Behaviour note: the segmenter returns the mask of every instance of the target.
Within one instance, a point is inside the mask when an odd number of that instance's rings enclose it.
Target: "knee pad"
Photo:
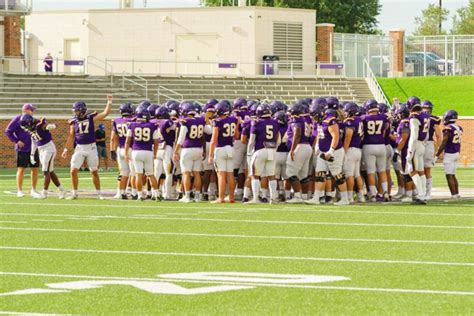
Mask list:
[[[333,177],[332,176],[330,173],[327,173],[326,176],[326,180],[332,180]]]
[[[173,181],[176,182],[180,181],[181,179],[181,175],[173,175]]]
[[[161,174],[159,179],[157,180],[165,180],[166,176],[165,174]]]
[[[298,182],[299,180],[297,176],[292,176],[288,178],[288,181],[291,183]]]
[[[117,181],[121,181],[122,177],[123,176],[119,174],[117,177]]]
[[[312,178],[309,177],[305,178],[300,181],[302,183],[300,184],[305,184],[310,182],[312,180],[310,179]]]
[[[317,172],[314,178],[315,180],[315,182],[325,182],[325,177],[326,173],[323,171],[319,172]]]
[[[346,180],[345,175],[344,173],[341,173],[335,176],[335,183],[336,185],[340,185],[344,184]]]
[[[412,179],[410,175],[406,174],[407,175],[403,175],[403,179],[405,183],[409,183],[412,182]]]
[[[234,178],[238,178],[239,172],[239,168],[235,169],[233,169],[233,172]]]

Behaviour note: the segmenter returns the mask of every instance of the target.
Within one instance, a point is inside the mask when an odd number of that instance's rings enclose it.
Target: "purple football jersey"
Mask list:
[[[402,119],[399,123],[397,129],[397,136],[396,141],[397,145],[399,144],[402,138],[402,134],[405,133],[410,133],[410,128],[409,119]],[[402,153],[401,151],[402,157],[405,157],[407,153],[408,145],[408,138],[407,140],[404,147],[402,149]]]
[[[430,115],[424,112],[414,114],[410,115],[410,120],[413,119],[419,121],[419,125],[418,138],[416,138],[420,141],[424,141],[427,137],[430,121]]]
[[[444,133],[448,133],[449,137],[445,147],[445,153],[453,154],[455,153],[459,153],[461,149],[461,136],[463,132],[463,128],[458,125],[454,123],[448,125],[444,127]]]
[[[344,127],[352,129],[353,131],[352,137],[350,142],[349,147],[360,148],[362,147],[362,141],[364,133],[363,132],[363,126],[362,121],[360,117],[349,117],[351,118],[347,118],[344,122]]]
[[[318,147],[322,152],[327,152],[331,149],[331,145],[333,137],[332,136],[329,131],[329,127],[336,125],[339,127],[338,121],[337,121],[336,117],[332,116],[327,116],[319,125],[319,129],[318,134],[319,138]],[[335,149],[337,150],[338,149],[342,147],[342,140],[339,136],[339,140]]]
[[[187,133],[184,141],[182,147],[185,148],[198,148],[203,146],[202,139],[204,134],[205,120],[203,117],[195,117],[193,118],[184,118],[180,120],[180,126],[187,126]]]
[[[248,119],[244,120],[240,125],[242,128],[241,136],[244,135],[248,137],[250,136],[250,130],[252,121],[249,117]]]
[[[388,128],[388,120],[385,114],[380,113],[378,114],[370,114],[366,115],[362,118],[364,134],[363,139],[363,144],[370,144],[381,145],[379,144],[385,145],[385,136],[386,128]]]
[[[433,141],[433,137],[435,132],[435,127],[441,123],[441,119],[439,117],[432,115],[430,115],[430,119],[428,133],[428,141]]]
[[[318,122],[314,121],[313,120],[312,127],[312,132],[310,140],[310,144],[312,145],[316,139],[318,134],[319,125]]]
[[[35,130],[33,131],[28,131],[31,135],[32,140],[34,141],[37,146],[41,146],[45,145],[51,141],[52,140],[52,136],[50,132],[50,131],[45,129],[47,124],[46,119],[43,118],[39,120]]]
[[[131,123],[129,127],[129,134],[133,141],[132,146],[132,150],[136,150],[151,151],[153,150],[153,142],[155,131],[157,130],[157,126],[155,123],[143,121],[137,121]]]
[[[217,143],[217,147],[233,146],[234,135],[237,127],[238,119],[233,116],[227,116],[227,117],[215,119],[213,122],[213,127],[217,127],[219,130]]]
[[[248,119],[250,119],[251,112],[248,110],[239,110],[234,112],[234,116],[239,117],[241,122],[243,122]],[[241,123],[239,126],[239,133],[241,133],[243,127]]]
[[[256,135],[255,142],[255,151],[263,148],[276,148],[276,144],[278,137],[278,133],[279,129],[277,121],[271,118],[263,118],[257,120],[252,123],[250,133]]]
[[[390,127],[390,131],[391,135],[397,135],[398,125],[399,125],[399,121],[394,119],[391,124]],[[397,146],[397,141],[392,139],[390,139],[390,146],[391,144],[392,148],[396,148]]]
[[[176,130],[172,127],[176,125],[175,124],[171,119],[164,119],[159,122],[159,128],[161,137],[160,138],[160,144],[166,144],[163,146],[173,146],[175,142],[176,138]]]
[[[281,141],[281,142],[277,149],[277,152],[285,152],[285,153],[289,152],[289,149],[286,143],[287,142],[283,142],[283,138],[284,138],[287,132],[288,126],[288,124],[284,124],[286,125],[279,125],[278,128],[279,133]]]
[[[307,123],[306,124],[306,119],[303,117],[300,117],[296,118],[292,118],[289,123],[288,126],[287,134],[288,138],[287,145],[289,149],[291,149],[293,138],[294,132],[293,134],[293,129],[297,128],[301,128],[301,133],[300,144],[309,144],[312,132],[312,125]]]
[[[117,134],[118,138],[119,148],[124,148],[127,135],[128,128],[130,124],[131,120],[129,117],[120,117],[122,118],[117,118],[112,121],[112,130]]]
[[[10,141],[16,144],[19,141],[23,142],[25,145],[21,148],[16,145],[15,146],[16,151],[21,152],[31,152],[31,139],[30,135],[26,130],[21,127],[20,122],[21,114],[13,118],[7,127],[5,131],[6,136],[10,139]]]
[[[83,119],[74,118],[69,121],[69,124],[74,126],[75,136],[75,140],[76,144],[84,145],[85,144],[91,144],[96,142],[95,128],[94,123],[94,117],[98,114],[95,112],[85,115],[87,116]]]

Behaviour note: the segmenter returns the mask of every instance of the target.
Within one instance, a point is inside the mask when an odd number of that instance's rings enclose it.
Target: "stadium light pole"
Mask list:
[[[441,34],[442,30],[442,0],[439,0],[439,7],[440,11],[439,22],[439,34]]]

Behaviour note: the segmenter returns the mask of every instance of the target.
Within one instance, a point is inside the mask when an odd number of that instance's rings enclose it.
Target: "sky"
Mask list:
[[[380,0],[382,7],[381,13],[378,18],[379,22],[378,26],[384,33],[388,34],[388,30],[402,28],[406,30],[408,35],[415,31],[414,17],[421,15],[421,11],[431,3],[438,4],[438,0]],[[120,1],[116,0],[33,0],[35,10],[73,9],[112,8],[117,8]],[[147,0],[148,7],[182,7],[199,6],[200,0]],[[456,13],[456,9],[467,5],[469,0],[443,0],[443,6],[451,12],[447,22],[443,26],[449,31],[452,25],[452,16]],[[135,0],[135,7],[143,7],[144,0]]]

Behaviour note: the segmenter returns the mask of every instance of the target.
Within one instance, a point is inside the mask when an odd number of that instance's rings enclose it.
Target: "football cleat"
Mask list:
[[[306,204],[313,205],[317,205],[321,204],[320,199],[320,198],[315,196],[311,199],[305,200],[304,203]]]
[[[250,199],[246,197],[245,196],[242,200],[242,204],[243,202],[244,204],[250,201]]]
[[[116,199],[121,199],[121,195],[120,192],[118,192],[111,198]]]
[[[286,201],[286,203],[291,204],[302,204],[304,203],[302,198],[293,197],[293,198]]]
[[[408,196],[405,196],[401,198],[401,202],[412,202],[413,200],[413,198]]]
[[[128,198],[126,194],[121,194],[121,199],[124,200],[128,200]]]
[[[334,203],[334,205],[339,205],[337,206],[346,205],[350,205],[349,201],[345,200],[341,200],[339,201]]]
[[[225,200],[216,199],[216,200],[209,202],[212,204],[220,204],[225,203]]]
[[[179,200],[179,202],[186,203],[191,203],[194,201],[186,196],[185,196]]]
[[[132,195],[132,200],[138,200],[138,195]]]
[[[73,200],[78,199],[78,195],[76,194],[72,194],[67,197],[65,198],[68,200]]]
[[[64,190],[60,190],[58,197],[60,199],[64,199],[66,197],[66,193],[68,193]]]
[[[31,196],[32,197],[37,199],[41,199],[43,198],[41,194],[37,192],[32,190],[30,194]]]
[[[17,197],[21,197],[20,198],[25,196],[25,194],[21,191],[17,191]]]
[[[417,198],[413,200],[412,203],[412,204],[419,205],[425,205],[427,204],[426,201],[424,201],[420,199]]]
[[[245,204],[261,204],[260,200],[258,199],[254,199],[250,200],[246,202],[243,203]]]
[[[105,200],[105,198],[102,194],[98,194],[97,197],[99,200]]]
[[[206,192],[205,194],[204,192],[202,200],[207,202],[208,200],[209,202],[209,196]]]

